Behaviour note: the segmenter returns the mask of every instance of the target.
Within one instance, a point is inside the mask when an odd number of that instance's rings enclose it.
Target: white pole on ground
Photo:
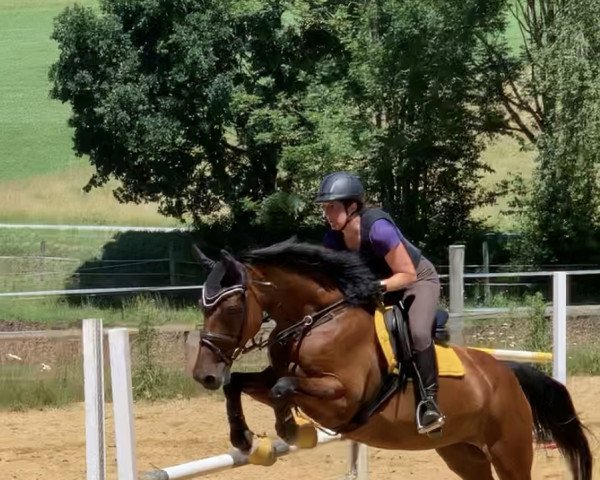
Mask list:
[[[86,480],[106,480],[106,460],[104,422],[105,417],[104,402],[104,379],[103,356],[103,332],[102,321],[98,319],[84,319],[82,325],[82,340],[84,379],[86,449]]]
[[[109,330],[108,335],[109,341],[112,391],[116,444],[118,480],[137,480],[134,420],[129,337],[128,329],[122,328]]]
[[[249,464],[248,455],[234,448],[231,452],[186,463],[144,473],[139,476],[140,480],[179,480],[186,479],[198,476],[204,476],[227,469],[237,468]],[[273,441],[272,445],[274,450],[275,457],[279,457],[301,451],[298,447],[289,445],[282,440],[278,438]],[[319,445],[342,439],[339,435],[330,435],[319,430],[317,433]]]
[[[567,293],[567,276],[566,272],[554,272],[553,277],[553,378],[564,384],[566,383],[566,335]]]
[[[352,441],[349,443],[349,456],[348,460],[349,466],[349,471],[345,478],[348,480],[368,480],[368,446],[364,444]]]

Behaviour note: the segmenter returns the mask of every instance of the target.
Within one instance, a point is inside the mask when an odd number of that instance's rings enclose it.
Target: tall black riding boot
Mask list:
[[[437,363],[434,344],[433,343],[423,351],[418,352],[414,352],[413,357],[415,367],[418,375],[416,380],[421,385],[414,385],[422,400],[417,404],[416,415],[417,426],[419,434],[438,433],[445,422],[445,418],[438,408],[437,401],[438,384],[437,379],[438,374],[437,369]]]

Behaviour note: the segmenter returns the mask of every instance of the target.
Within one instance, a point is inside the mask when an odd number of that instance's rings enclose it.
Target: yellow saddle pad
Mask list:
[[[397,373],[397,363],[389,332],[385,324],[384,317],[384,309],[377,309],[374,318],[378,341],[386,360],[388,373]],[[435,345],[438,366],[439,376],[450,377],[462,377],[465,373],[464,367],[460,359],[456,353],[451,347]]]

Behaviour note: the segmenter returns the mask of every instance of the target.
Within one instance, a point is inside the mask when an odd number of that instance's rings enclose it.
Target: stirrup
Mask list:
[[[439,410],[435,401],[429,397],[419,402],[416,409],[416,418],[417,432],[420,434],[427,434],[433,436],[438,436],[442,434],[441,430],[445,423],[445,417]],[[426,408],[429,406],[439,414],[439,418],[434,422],[428,425],[423,425],[421,421],[421,411]],[[423,411],[424,416],[425,411]]]

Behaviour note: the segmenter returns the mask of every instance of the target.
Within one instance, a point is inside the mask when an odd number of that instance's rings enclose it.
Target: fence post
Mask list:
[[[43,240],[40,243],[40,258],[38,263],[40,272],[40,280],[44,280],[45,261],[43,257],[45,256],[46,252],[46,242],[47,241]]]
[[[564,384],[566,383],[566,327],[567,305],[567,276],[566,272],[554,272],[553,277],[553,375],[554,379]]]
[[[349,471],[346,476],[346,480],[368,480],[368,446],[364,444],[353,441],[351,441],[349,445],[349,458],[348,456]]]
[[[464,308],[464,267],[465,245],[450,245],[449,250],[449,310],[453,317],[449,323],[449,329],[451,341],[455,344],[460,345],[464,344],[463,333],[463,320],[462,316]]]
[[[108,330],[112,387],[113,404],[116,444],[118,480],[137,480],[137,473],[135,446],[135,438],[132,383],[131,378],[131,367],[129,337],[129,332],[125,327]]]
[[[170,285],[176,285],[176,265],[174,251],[174,243],[172,240],[169,244],[168,252],[169,254],[169,269],[170,281]]]
[[[84,381],[86,448],[86,480],[106,480],[106,460],[105,441],[104,420],[105,416],[104,403],[103,332],[102,321],[97,319],[84,319],[82,325],[82,345],[84,364]]]
[[[482,253],[483,273],[490,274],[489,263],[489,245],[487,240],[484,240],[482,244]],[[490,278],[484,278],[484,301],[486,306],[489,306],[491,298]]]
[[[464,309],[464,269],[465,245],[451,245],[449,248],[449,303],[450,313],[457,313],[462,314]]]

